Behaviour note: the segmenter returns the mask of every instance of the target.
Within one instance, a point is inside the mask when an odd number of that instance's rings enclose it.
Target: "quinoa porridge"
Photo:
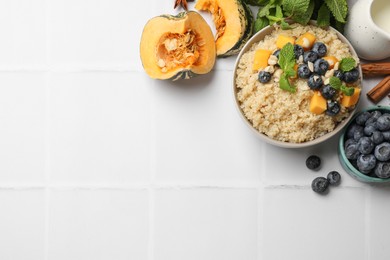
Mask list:
[[[261,49],[268,50],[273,53],[278,49],[276,45],[277,38],[281,34],[295,39],[307,32],[315,35],[316,41],[324,43],[327,48],[327,52],[326,56],[331,56],[336,57],[339,62],[342,58],[352,57],[358,65],[359,59],[352,55],[347,44],[342,42],[334,31],[322,29],[312,25],[303,26],[298,24],[292,24],[293,29],[283,30],[277,25],[272,33],[268,35],[261,41],[252,45],[248,51],[242,55],[238,63],[235,80],[235,85],[237,92],[237,99],[244,115],[257,130],[275,140],[279,141],[295,143],[301,143],[315,139],[333,130],[337,125],[340,122],[348,116],[353,107],[349,107],[339,106],[339,111],[336,115],[330,116],[325,113],[320,114],[312,113],[309,109],[311,99],[314,94],[320,91],[314,91],[308,84],[308,80],[303,78],[297,77],[292,81],[296,89],[295,93],[284,90],[279,87],[279,78],[282,71],[272,59],[276,57],[271,55],[265,70],[272,72],[272,76],[269,82],[263,83],[259,81],[259,71],[253,70],[253,66],[256,50]],[[337,62],[334,69],[328,71],[320,78],[326,83],[340,64]],[[344,94],[340,94],[333,99],[339,103]],[[296,60],[297,66],[303,62],[301,57]],[[360,88],[358,81],[354,84],[356,88]]]

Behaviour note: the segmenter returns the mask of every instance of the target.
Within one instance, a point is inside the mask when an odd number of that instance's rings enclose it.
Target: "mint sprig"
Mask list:
[[[317,25],[321,27],[326,27],[330,25],[330,11],[325,3],[323,3],[318,11],[317,21]]]
[[[284,90],[286,90],[293,93],[296,92],[296,87],[290,84],[289,77],[293,77],[297,74],[296,73],[294,69],[295,61],[294,47],[291,43],[287,43],[281,50],[279,54],[279,59],[278,63],[283,72],[280,77],[279,83],[279,87]]]
[[[356,60],[351,57],[346,57],[348,58],[344,58],[340,61],[339,68],[344,72],[346,72],[351,70],[355,68],[356,66]]]
[[[334,76],[332,76],[329,80],[329,85],[333,88],[340,91],[345,95],[348,96],[352,96],[354,93],[355,88],[353,87],[349,87],[343,84],[342,83],[340,79]]]

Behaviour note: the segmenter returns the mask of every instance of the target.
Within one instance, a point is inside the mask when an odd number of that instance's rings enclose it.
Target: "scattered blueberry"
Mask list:
[[[327,84],[322,87],[320,91],[322,95],[325,99],[329,99],[329,100],[333,99],[336,95],[337,92],[336,89],[334,89],[331,85]]]
[[[321,77],[321,76],[313,74],[311,75],[310,76],[308,80],[308,85],[310,89],[315,90],[321,88],[322,84],[323,86],[323,81]]]
[[[321,42],[315,42],[312,48],[312,52],[313,51],[317,53],[319,57],[323,57],[325,56],[327,52],[327,48],[325,44]]]
[[[374,131],[371,136],[371,138],[375,145],[377,145],[385,141],[383,133],[380,131]]]
[[[333,116],[337,115],[340,111],[340,105],[338,101],[328,100],[327,103],[327,108],[325,112],[326,115]]]
[[[376,159],[374,155],[372,154],[361,154],[357,159],[357,164],[359,171],[363,172],[364,173],[369,173],[371,170],[375,168],[376,164]]]
[[[271,77],[271,73],[269,72],[264,71],[260,71],[258,75],[258,80],[262,83],[266,83],[270,81]]]
[[[310,170],[315,170],[319,168],[321,164],[321,160],[318,156],[314,155],[309,156],[306,160],[306,164],[307,168],[312,169]]]
[[[317,59],[314,63],[314,72],[320,75],[325,75],[325,74],[329,67],[329,63],[326,60],[322,59]]]
[[[334,76],[338,78],[343,81],[344,79],[344,73],[343,72],[339,70],[335,70],[333,76]]]
[[[390,160],[390,143],[386,142],[383,142],[375,147],[374,156],[375,154],[376,159],[383,162],[386,161]]]
[[[313,191],[319,193],[324,193],[327,189],[329,185],[329,181],[326,178],[322,177],[316,177],[312,182],[311,186]]]
[[[311,72],[307,64],[300,64],[298,68],[298,72],[297,70],[298,76],[301,78],[305,78],[303,79],[309,78],[309,77],[311,74]]]
[[[341,177],[340,173],[336,171],[333,171],[329,172],[327,176],[327,181],[328,179],[329,184],[334,185],[338,185],[340,183]]]
[[[299,59],[300,56],[304,54],[304,48],[303,50],[302,46],[298,45],[295,44],[294,46],[294,50],[295,58],[298,59]]]
[[[365,125],[365,122],[371,117],[371,113],[367,111],[360,113],[355,119],[355,122],[359,125]]]
[[[347,83],[352,83],[358,80],[359,76],[359,71],[355,68],[350,71],[345,72],[344,75],[344,81]]]
[[[318,59],[318,54],[316,52],[312,51],[308,51],[304,53],[303,57],[303,61],[306,63],[310,62],[309,61],[313,63]]]
[[[365,136],[361,138],[360,139],[358,142],[358,148],[359,152],[365,155],[367,155],[371,153],[374,149],[375,148],[375,144],[374,143],[370,137]]]
[[[390,163],[388,162],[378,162],[375,168],[374,172],[377,177],[382,178],[390,178]]]
[[[382,115],[377,119],[376,126],[380,131],[385,131],[390,130],[390,114],[386,113]]]

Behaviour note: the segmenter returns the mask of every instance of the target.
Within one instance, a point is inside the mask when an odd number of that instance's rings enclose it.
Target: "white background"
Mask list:
[[[165,13],[175,14],[172,0],[0,0],[0,260],[122,260],[222,260],[337,259],[372,260],[389,259],[390,188],[372,186],[355,181],[340,166],[337,155],[338,135],[326,144],[299,150],[288,150],[271,146],[260,141],[242,122],[234,106],[231,77],[235,57],[218,59],[215,69],[207,75],[180,82],[150,80],[143,71],[139,56],[139,43],[143,26],[151,17]],[[324,197],[314,193],[309,186],[315,177],[324,176],[331,170],[340,171],[343,182]],[[323,160],[322,170],[315,172],[306,169],[305,159],[312,154],[318,154]],[[364,80],[364,91],[360,108],[370,105],[364,95],[380,79]],[[389,104],[387,97],[381,104]]]

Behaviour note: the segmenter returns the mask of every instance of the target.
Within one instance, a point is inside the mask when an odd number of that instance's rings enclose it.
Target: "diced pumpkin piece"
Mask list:
[[[294,44],[295,42],[295,38],[293,37],[287,36],[282,34],[280,35],[279,35],[276,41],[276,44],[277,48],[282,49],[284,45],[286,45],[288,43]]]
[[[268,60],[271,55],[272,51],[264,49],[258,49],[255,54],[253,66],[253,70],[256,71],[262,69],[263,69],[268,66]]]
[[[310,112],[318,115],[323,113],[327,108],[327,104],[326,100],[321,94],[319,91],[315,91],[311,99],[309,109]]]
[[[322,58],[327,61],[329,65],[329,69],[333,69],[335,64],[339,61],[338,60],[336,57],[332,56],[326,56]]]
[[[291,78],[295,79],[298,78],[298,65],[299,64],[295,63],[293,69],[294,69],[296,73],[294,77]]]
[[[355,105],[358,101],[360,96],[361,90],[361,88],[355,87],[354,92],[355,93],[351,96],[348,96],[344,95],[341,100],[341,104],[345,107],[347,107],[347,108]]]
[[[296,44],[297,44],[303,47],[305,51],[310,50],[314,43],[315,43],[316,39],[315,35],[309,32],[307,32],[300,36],[299,36],[296,42]]]

